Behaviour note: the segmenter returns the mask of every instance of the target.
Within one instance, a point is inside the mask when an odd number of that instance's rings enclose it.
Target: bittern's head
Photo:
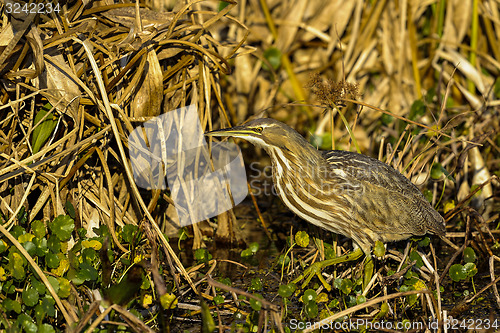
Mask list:
[[[281,153],[285,155],[293,155],[297,158],[307,158],[311,159],[319,156],[318,151],[313,147],[296,131],[285,124],[271,118],[260,118],[239,126],[225,129],[212,131],[204,134],[208,136],[231,136],[237,138],[242,138],[257,146],[264,148],[272,158],[277,153]],[[289,160],[292,157],[288,156]]]

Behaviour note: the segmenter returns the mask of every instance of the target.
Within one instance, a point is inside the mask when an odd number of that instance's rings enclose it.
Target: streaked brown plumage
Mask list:
[[[400,173],[390,166],[370,157],[356,153],[336,150],[328,151],[318,151],[293,129],[275,119],[265,118],[251,121],[243,125],[207,133],[211,136],[231,136],[245,139],[257,146],[264,148],[271,158],[274,184],[279,195],[285,205],[301,218],[322,228],[352,238],[367,255],[375,241],[389,242],[406,239],[413,235],[423,235],[428,232],[444,236],[445,231],[443,218],[429,203],[415,185]]]

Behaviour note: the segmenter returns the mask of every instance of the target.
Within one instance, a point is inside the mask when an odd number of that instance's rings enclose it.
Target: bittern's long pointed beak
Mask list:
[[[246,126],[236,126],[231,128],[216,130],[205,133],[206,136],[210,136],[229,137],[229,136],[234,137],[239,137],[244,138],[250,136],[255,136],[259,133],[254,130],[255,129],[244,127]]]

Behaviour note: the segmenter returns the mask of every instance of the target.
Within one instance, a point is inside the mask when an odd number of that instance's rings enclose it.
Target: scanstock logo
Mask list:
[[[240,149],[233,143],[213,143],[211,149],[211,159],[199,119],[196,106],[192,105],[168,112],[142,124],[131,133],[128,139],[130,157],[135,181],[138,186],[145,189],[167,189],[167,183],[182,227],[216,216],[238,204],[246,197],[248,190],[246,179],[246,174]]]

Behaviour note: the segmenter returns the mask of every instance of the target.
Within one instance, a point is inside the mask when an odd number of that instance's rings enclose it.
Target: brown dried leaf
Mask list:
[[[48,52],[52,54],[45,57],[45,70],[37,79],[39,89],[48,89],[43,94],[56,109],[62,113],[66,113],[73,118],[73,119],[77,125],[79,100],[81,93],[78,86],[68,74],[72,72],[70,67],[66,63],[64,58],[58,50],[53,49]],[[62,99],[62,100],[58,105],[57,103]]]
[[[6,47],[2,51],[0,55],[0,71],[9,63],[9,60],[13,60],[15,59],[9,58],[15,49],[18,44],[20,40],[25,34],[26,30],[28,29],[34,18],[35,14],[24,15],[24,13],[16,14],[12,13],[8,27],[2,31],[2,46],[5,42]],[[25,69],[21,76],[31,77],[30,78],[35,76],[35,71],[31,69]],[[12,36],[8,30],[12,30],[14,36]],[[11,37],[9,40],[6,39]],[[5,35],[3,34],[5,30]]]
[[[469,152],[469,160],[474,173],[473,172],[472,185],[480,185],[490,179],[491,175],[478,147],[473,147]],[[480,196],[483,200],[491,197],[493,193],[491,184],[486,184],[483,188]]]
[[[35,66],[35,70],[34,77],[35,77],[41,74],[45,67],[44,64],[43,53],[44,55],[43,47],[43,43],[40,37],[39,32],[36,27],[32,26],[31,27],[30,31],[26,34],[26,38],[28,42],[31,47],[33,54],[33,63]]]
[[[336,44],[338,42],[337,33],[340,38],[344,34],[346,27],[350,20],[356,3],[355,1],[349,1],[337,0],[333,1],[329,0],[319,1],[309,2],[306,9],[305,18],[308,22],[308,26],[309,28],[302,38],[307,41],[311,40],[318,37],[319,34],[311,33],[311,31],[329,32],[330,43]]]
[[[137,117],[156,116],[160,114],[163,97],[163,78],[161,66],[160,66],[156,52],[152,47],[147,54],[147,59],[142,78],[142,83],[131,104],[131,117]]]
[[[295,39],[299,27],[297,23],[302,22],[302,18],[304,14],[308,1],[306,0],[299,0],[294,2],[293,6],[290,6],[290,10],[284,18],[289,23],[281,26],[278,33],[278,37],[276,41],[276,45],[279,50],[283,52],[287,52],[290,47]]]
[[[470,21],[472,17],[472,2],[470,1],[455,0],[447,2],[446,16],[445,21],[443,40],[448,42],[452,45],[456,45],[460,44],[463,40],[467,33],[470,28]]]
[[[13,28],[11,23],[9,22],[0,32],[0,46],[2,50],[9,44],[14,37],[14,33]]]
[[[102,15],[114,22],[125,26],[131,28],[133,28],[135,24],[136,15],[134,7],[124,7],[120,8],[109,10]],[[146,27],[152,25],[158,27],[159,25],[170,24],[172,19],[173,14],[168,12],[157,12],[150,10],[146,8],[140,8],[140,17],[142,21],[143,26]]]

